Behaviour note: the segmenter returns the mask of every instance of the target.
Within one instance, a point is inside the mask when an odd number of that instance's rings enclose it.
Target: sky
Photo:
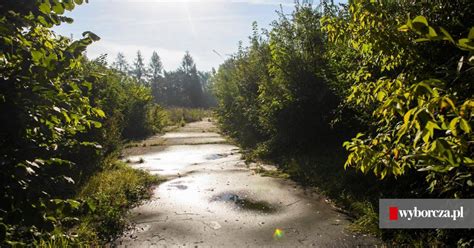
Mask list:
[[[137,50],[140,50],[147,64],[154,50],[159,54],[163,63],[165,70],[174,70],[179,66],[185,51],[189,51],[193,57],[199,70],[209,71],[213,67],[217,69],[222,62],[237,50],[238,43],[241,39],[245,43],[252,32],[252,22],[256,20],[260,28],[267,28],[271,22],[277,18],[276,10],[283,8],[284,13],[291,13],[294,7],[294,0],[139,0],[89,0],[89,3],[78,6],[72,11],[65,15],[74,18],[74,24],[65,23],[54,29],[56,33],[77,39],[81,37],[84,31],[92,31],[102,39],[91,45],[87,51],[88,58],[94,58],[102,54],[107,54],[109,63],[116,58],[118,52],[122,52],[130,63],[136,56]],[[319,0],[314,1],[319,4]]]

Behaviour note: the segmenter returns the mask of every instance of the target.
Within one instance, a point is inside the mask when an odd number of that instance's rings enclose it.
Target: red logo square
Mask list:
[[[389,209],[389,220],[394,221],[398,220],[398,207],[390,206]]]

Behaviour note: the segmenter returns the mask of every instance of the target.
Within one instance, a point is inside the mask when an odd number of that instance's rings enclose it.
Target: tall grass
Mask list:
[[[85,247],[78,244],[73,241],[69,238],[62,235],[58,236],[53,235],[47,239],[42,239],[36,242],[34,246],[36,247],[43,248],[47,248],[66,247],[72,247],[70,246],[79,247]]]
[[[182,125],[186,123],[198,121],[200,121],[207,117],[211,117],[213,115],[211,110],[207,109],[201,109],[181,108],[168,108],[164,111],[166,112],[166,117],[168,121],[168,125]]]
[[[153,185],[159,183],[161,179],[148,173],[146,171],[134,169],[121,162],[116,162],[112,167],[93,175],[82,189],[78,196],[79,199],[93,202],[96,207],[95,211],[83,217],[81,222],[74,230],[85,243],[102,243],[112,240],[116,237],[121,234],[128,224],[125,217],[128,210],[137,205],[144,199],[149,199],[152,193],[150,189]]]

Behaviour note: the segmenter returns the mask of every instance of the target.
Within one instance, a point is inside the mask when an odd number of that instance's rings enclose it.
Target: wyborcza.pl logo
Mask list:
[[[420,210],[416,206],[412,209],[400,209],[395,206],[389,206],[389,220],[396,221],[400,218],[406,218],[407,220],[411,220],[414,218],[451,218],[455,220],[459,218],[464,218],[463,211],[463,207],[457,210],[438,210],[428,209]]]
[[[474,228],[474,199],[379,199],[379,224],[380,228]]]

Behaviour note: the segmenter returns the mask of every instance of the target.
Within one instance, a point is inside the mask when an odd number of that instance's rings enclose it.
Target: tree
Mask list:
[[[163,72],[163,68],[161,60],[158,54],[154,51],[151,58],[149,65],[150,79],[151,82],[158,82],[158,80],[162,78]]]
[[[186,51],[181,63],[181,69],[184,73],[189,74],[196,72],[196,66],[194,62],[194,60],[190,54],[189,51]]]
[[[155,102],[160,103],[164,103],[165,99],[164,95],[166,90],[163,78],[163,69],[161,60],[158,54],[154,51],[151,58],[148,68],[149,72],[149,81],[151,86],[152,92],[153,97],[154,95]]]
[[[203,94],[202,99],[202,106],[205,107],[211,107],[216,105],[215,99],[212,92],[213,85],[212,76],[216,73],[212,74],[212,72],[202,72],[200,71],[198,72],[200,83],[202,87]]]
[[[128,72],[129,68],[128,62],[127,62],[123,53],[119,52],[115,60],[112,65],[113,68],[121,72],[126,73]]]
[[[147,72],[144,61],[142,55],[140,51],[137,51],[137,55],[134,61],[131,73],[139,82],[143,82],[143,81],[146,77]]]
[[[40,1],[27,0],[20,3],[16,1],[5,1],[0,4],[0,37],[0,121],[2,125],[0,133],[0,149],[1,159],[0,182],[0,246],[4,247],[15,246],[14,241],[28,240],[52,230],[59,224],[61,215],[66,213],[61,206],[67,206],[73,211],[81,203],[71,200],[65,200],[63,191],[73,183],[73,170],[79,168],[70,151],[90,148],[95,153],[95,143],[77,137],[92,128],[101,126],[99,120],[105,116],[101,109],[93,107],[88,96],[96,76],[83,77],[83,55],[88,45],[100,38],[91,32],[83,32],[83,38],[75,41],[55,35],[50,28],[65,21],[72,22],[70,18],[63,16],[65,10],[72,10],[80,1],[62,1],[58,0]]]
[[[185,79],[184,84],[184,93],[189,96],[190,102],[190,107],[202,107],[202,94],[203,96],[202,88],[198,73],[194,61],[192,57],[187,50],[183,58],[181,67],[178,71],[182,72]]]

